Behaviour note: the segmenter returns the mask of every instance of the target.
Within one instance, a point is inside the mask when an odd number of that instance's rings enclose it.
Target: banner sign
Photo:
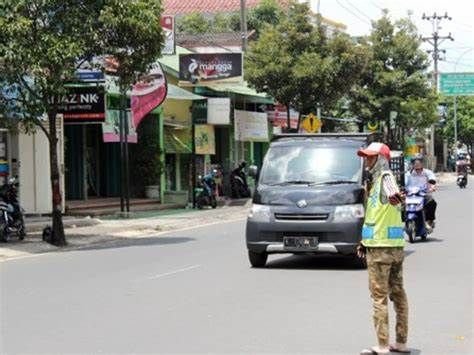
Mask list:
[[[60,104],[58,113],[63,114],[64,120],[66,122],[103,122],[105,118],[105,104],[103,87],[91,86],[89,87],[74,87],[68,88],[69,93],[60,98],[59,97]]]
[[[265,142],[269,142],[268,118],[266,113],[246,111],[234,110],[235,141],[242,141]]]
[[[174,16],[161,16],[161,26],[163,30],[164,40],[164,46],[161,53],[165,55],[173,55],[175,52],[175,25]]]
[[[190,54],[179,54],[179,85],[186,86],[202,85],[202,83],[211,84],[216,84],[222,82],[228,83],[231,82],[240,82],[243,80],[242,57],[242,53],[194,53]]]
[[[215,153],[215,137],[214,126],[210,125],[195,125],[195,153],[201,155],[209,155],[207,154],[214,155]]]
[[[285,128],[288,126],[287,120],[287,115],[288,117],[286,106],[279,104],[270,106],[269,111],[267,109],[268,119],[274,127]],[[291,108],[290,111],[290,121],[291,127],[296,129],[298,125],[299,113]]]
[[[162,103],[165,99],[167,94],[167,84],[166,79],[160,64],[157,61],[149,73],[141,77],[141,80],[133,86],[131,94],[131,108],[134,127],[138,127],[143,118]]]
[[[207,98],[207,123],[214,125],[230,125],[230,111],[231,105],[230,98]]]
[[[120,110],[114,110],[110,109],[106,111],[106,116],[105,121],[102,125],[103,135],[103,141],[106,143],[111,143],[120,142]],[[128,124],[128,131],[129,133],[127,139],[129,143],[137,143],[137,135],[132,118],[131,113],[128,109],[126,112]]]

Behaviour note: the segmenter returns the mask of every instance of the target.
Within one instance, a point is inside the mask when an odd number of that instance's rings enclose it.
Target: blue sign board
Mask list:
[[[81,81],[86,82],[92,82],[105,81],[105,77],[103,72],[101,71],[84,70],[80,70],[76,72],[76,78]]]

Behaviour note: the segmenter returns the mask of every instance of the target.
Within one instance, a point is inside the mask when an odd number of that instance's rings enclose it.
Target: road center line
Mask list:
[[[160,274],[147,278],[151,280],[154,279],[162,278],[163,277],[168,276],[182,272],[192,270],[200,267],[202,265],[195,265],[191,266],[173,271],[161,274]]]

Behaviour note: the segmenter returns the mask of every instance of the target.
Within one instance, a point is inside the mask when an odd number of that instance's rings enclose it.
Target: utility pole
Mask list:
[[[242,52],[246,52],[247,42],[247,28],[246,9],[246,5],[245,0],[240,0],[240,17],[241,25],[242,47]]]
[[[448,36],[439,36],[439,30],[441,29],[440,22],[444,19],[449,20],[453,19],[449,16],[448,16],[447,12],[443,15],[438,15],[435,11],[432,16],[427,16],[424,12],[421,19],[426,20],[432,22],[432,32],[431,36],[427,37],[422,37],[423,41],[427,42],[433,46],[433,49],[426,51],[432,56],[434,63],[434,69],[433,78],[434,86],[437,93],[438,91],[438,78],[439,74],[438,65],[438,61],[443,60],[440,54],[441,51],[444,55],[446,51],[439,48],[442,42],[448,39],[454,42],[454,38],[451,36],[450,32]],[[435,127],[434,123],[431,127],[430,140],[430,154],[435,158]]]

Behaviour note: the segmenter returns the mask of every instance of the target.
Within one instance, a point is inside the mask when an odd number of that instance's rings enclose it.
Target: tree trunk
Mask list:
[[[290,108],[289,104],[286,104],[287,114],[287,127],[286,131],[287,133],[291,132],[291,125],[290,112]]]
[[[302,116],[301,112],[302,111],[298,112],[298,120],[297,124],[296,133],[299,133],[300,132],[301,116]]]
[[[49,126],[49,143],[51,183],[52,193],[52,226],[53,232],[51,241],[54,246],[66,246],[66,241],[62,217],[62,199],[60,181],[60,174],[58,160],[58,145],[57,147],[58,140],[56,126],[56,111],[48,112]]]

